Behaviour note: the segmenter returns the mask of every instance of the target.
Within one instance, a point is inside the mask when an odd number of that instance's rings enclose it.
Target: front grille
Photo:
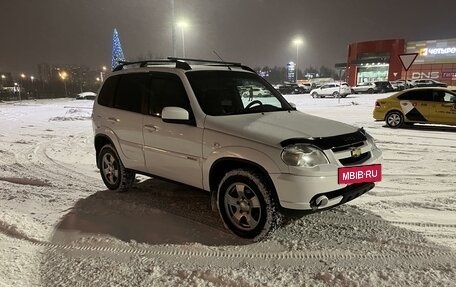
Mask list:
[[[359,142],[347,145],[339,146],[332,149],[333,152],[338,152],[347,150],[364,145],[364,142],[360,141],[362,142]]]
[[[339,160],[342,165],[347,166],[361,164],[371,158],[371,154],[370,152],[366,152],[357,157],[352,157],[340,159]]]

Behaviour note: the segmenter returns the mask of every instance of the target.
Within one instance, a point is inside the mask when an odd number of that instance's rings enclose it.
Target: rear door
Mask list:
[[[145,166],[143,153],[142,118],[143,118],[144,86],[146,83],[146,73],[130,73],[113,76],[107,79],[101,91],[98,99],[99,109],[97,116],[96,122],[100,122],[106,133],[110,135],[116,145],[117,151],[120,155],[124,165],[129,168],[137,170],[144,170]]]
[[[426,122],[429,120],[430,112],[430,108],[432,104],[433,97],[431,89],[427,89],[423,90],[419,89],[411,89],[398,97],[402,111],[406,120],[412,122]]]

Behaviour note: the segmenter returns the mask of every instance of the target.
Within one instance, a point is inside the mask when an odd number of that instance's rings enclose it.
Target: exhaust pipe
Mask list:
[[[327,205],[329,201],[329,200],[326,196],[322,195],[323,196],[319,196],[315,201],[315,203],[316,207],[321,208]]]

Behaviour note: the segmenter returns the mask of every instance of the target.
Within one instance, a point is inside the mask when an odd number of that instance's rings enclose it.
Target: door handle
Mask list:
[[[158,128],[156,126],[152,125],[144,125],[144,128],[150,132],[154,132],[157,131]]]
[[[111,117],[110,116],[107,120],[114,123],[117,122],[121,121],[120,120],[116,118]]]

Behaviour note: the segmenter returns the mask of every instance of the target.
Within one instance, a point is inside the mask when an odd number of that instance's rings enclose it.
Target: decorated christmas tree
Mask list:
[[[119,63],[119,61],[123,61],[125,60],[121,45],[118,33],[116,28],[114,29],[113,40],[112,59],[112,64],[111,66],[113,70]]]

